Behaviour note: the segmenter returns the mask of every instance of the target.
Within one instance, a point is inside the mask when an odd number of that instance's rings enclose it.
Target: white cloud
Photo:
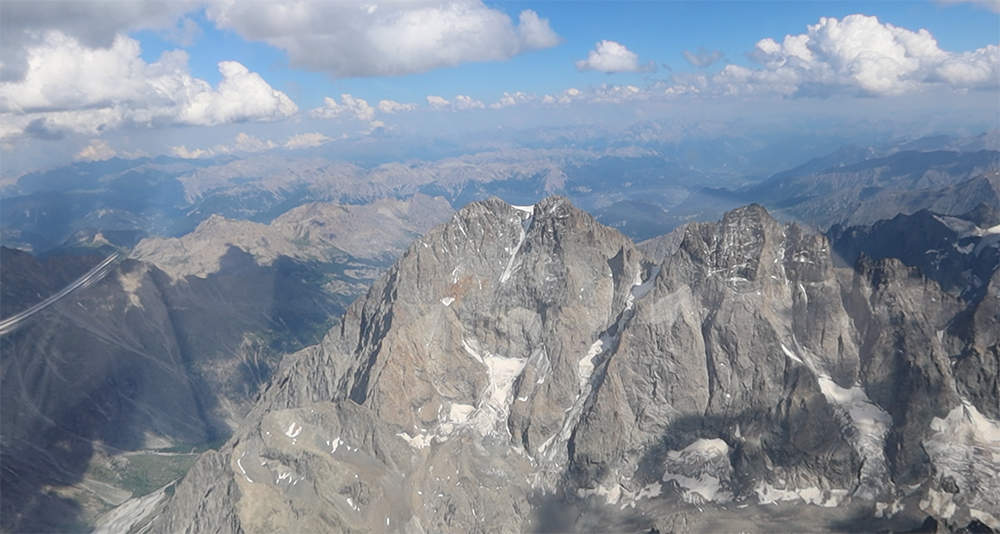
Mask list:
[[[499,100],[489,105],[490,109],[500,109],[508,107],[529,104],[545,106],[563,106],[573,104],[619,104],[638,100],[649,99],[659,94],[633,85],[622,85],[602,84],[583,91],[576,88],[569,88],[555,95],[544,95],[540,97],[522,92],[509,93],[505,92]]]
[[[701,46],[696,54],[685,49],[682,53],[686,60],[693,66],[701,68],[710,66],[720,60],[724,57],[724,53],[719,50],[714,50],[710,52],[703,46]]]
[[[263,141],[251,135],[245,133],[241,133],[236,136],[235,141],[230,150],[233,152],[244,153],[255,153],[276,148],[276,144],[269,140]]]
[[[466,95],[458,95],[451,101],[435,95],[430,95],[426,97],[428,103],[432,109],[446,111],[463,111],[475,109],[483,109],[487,106],[480,101]]]
[[[550,29],[547,19],[541,19],[533,10],[525,10],[520,13],[519,18],[520,23],[517,29],[523,44],[528,50],[550,48],[560,44],[560,39],[556,33]]]
[[[575,88],[570,88],[554,96],[550,95],[545,95],[542,99],[542,104],[555,104],[564,105],[569,104],[582,98],[582,92]]]
[[[277,145],[273,142],[269,140],[265,141],[248,134],[242,132],[235,137],[232,145],[224,145],[220,144],[206,149],[202,149],[198,148],[190,149],[183,145],[170,147],[172,154],[178,157],[188,159],[197,159],[210,157],[225,154],[243,154],[258,153],[275,148]]]
[[[377,129],[387,127],[383,122],[374,119],[375,110],[364,100],[345,93],[341,95],[342,103],[338,104],[332,97],[324,97],[324,106],[311,110],[310,115],[315,118],[356,120],[361,122],[363,126],[359,133],[367,135]]]
[[[645,72],[655,68],[651,62],[645,65],[639,65],[638,55],[630,51],[624,46],[614,41],[603,40],[595,44],[595,49],[589,52],[587,59],[574,62],[579,71],[593,70],[606,73],[635,72]]]
[[[91,139],[88,145],[83,148],[75,155],[75,160],[96,161],[106,160],[116,156],[117,154],[104,140],[98,139]]]
[[[259,74],[250,71],[240,63],[233,61],[224,61],[219,63],[219,71],[224,76],[216,91],[212,91],[206,82],[202,82],[201,90],[192,95],[185,104],[179,118],[181,123],[196,125],[213,125],[248,120],[266,120],[289,117],[299,110],[287,95],[270,87]],[[169,82],[187,82],[191,77],[168,78]],[[190,86],[183,88],[190,90]]]
[[[177,157],[187,159],[197,159],[209,157],[215,155],[209,150],[196,149],[190,150],[183,145],[171,147],[171,153]]]
[[[317,132],[315,133],[298,134],[291,137],[285,144],[285,148],[292,149],[299,149],[319,146],[334,140],[324,135]]]
[[[454,102],[452,103],[453,107],[457,110],[482,109],[486,106],[480,101],[476,100],[469,96],[461,95],[456,95]]]
[[[603,84],[595,88],[586,97],[589,102],[607,104],[618,104],[644,98],[648,98],[649,93],[636,86],[630,85],[615,85]]]
[[[502,97],[497,101],[489,105],[490,108],[495,109],[522,104],[534,102],[538,100],[533,96],[520,91],[513,93],[504,92]]]
[[[49,31],[55,30],[80,42],[83,47],[94,49],[107,49],[113,46],[119,33],[140,29],[157,29],[169,31],[183,14],[192,10],[203,2],[196,0],[172,0],[168,2],[85,0],[75,0],[55,3],[42,1],[0,1],[0,81],[19,81],[27,71],[26,51],[44,42]]]
[[[378,105],[379,112],[390,114],[402,112],[409,112],[417,109],[418,105],[414,103],[401,103],[390,100],[381,100]]]
[[[432,108],[437,109],[443,109],[449,106],[450,102],[442,97],[434,95],[430,95],[426,97],[428,103]]]
[[[1000,49],[995,45],[959,54],[943,51],[928,30],[913,31],[882,23],[875,17],[851,15],[839,21],[833,18],[821,18],[818,24],[809,26],[806,34],[786,36],[781,44],[770,38],[759,41],[750,56],[763,66],[759,69],[750,69],[730,64],[713,77],[679,76],[673,92],[775,93],[786,96],[827,96],[831,94],[844,94],[862,96],[892,96],[913,92],[930,85],[943,85],[957,90],[980,89],[997,89],[1000,84]]]
[[[530,10],[523,11],[516,26],[507,15],[476,0],[422,0],[373,4],[332,1],[308,1],[286,0],[263,2],[239,2],[223,0],[210,5],[205,13],[220,29],[233,30],[247,39],[265,42],[286,51],[294,67],[328,72],[335,77],[398,76],[471,62],[503,60],[528,51],[555,46],[559,40],[546,21]]]
[[[27,49],[26,58],[29,69],[20,81],[0,82],[0,137],[6,138],[24,135],[45,138],[56,138],[68,132],[96,135],[105,130],[129,125],[160,126],[175,124],[190,125],[212,125],[244,121],[276,120],[296,114],[298,108],[285,94],[270,87],[259,75],[232,61],[220,62],[219,68],[223,78],[215,90],[204,80],[194,78],[189,74],[187,53],[178,50],[163,53],[157,62],[148,64],[140,57],[140,46],[136,40],[119,34],[109,48],[88,48],[73,37],[57,31],[49,31],[40,43]]]
[[[312,117],[328,119],[356,119],[364,121],[371,121],[374,117],[374,109],[364,100],[345,93],[341,95],[342,103],[338,104],[332,97],[324,97],[324,105],[309,112]]]

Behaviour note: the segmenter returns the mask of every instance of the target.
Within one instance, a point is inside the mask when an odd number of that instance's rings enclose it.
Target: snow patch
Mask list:
[[[770,484],[761,482],[757,484],[754,489],[760,504],[764,505],[787,501],[801,500],[806,503],[826,507],[836,507],[847,497],[847,490],[832,490],[824,491],[816,487],[793,489],[780,489]]]
[[[842,410],[839,415],[847,418],[842,422],[856,430],[849,434],[848,440],[863,459],[860,476],[861,483],[855,493],[863,498],[874,499],[886,481],[890,480],[884,451],[885,441],[892,423],[892,416],[870,401],[865,391],[857,385],[848,389],[840,387],[828,376],[820,374],[817,378],[821,391],[829,403]]]
[[[451,422],[461,424],[466,422],[475,409],[473,405],[457,404],[450,404],[449,419]]]
[[[794,353],[789,349],[782,343],[780,345],[785,355],[794,361],[800,363],[804,362]]]
[[[494,431],[498,425],[506,429],[506,421],[513,395],[513,385],[517,378],[523,370],[527,362],[527,358],[504,358],[490,354],[483,358],[483,363],[487,366],[489,383],[476,411],[471,416],[471,424],[484,436]]]
[[[293,439],[297,437],[302,431],[302,426],[295,422],[291,422],[289,426],[285,433],[286,436]]]
[[[970,515],[971,517],[980,521],[995,530],[1000,529],[1000,519],[993,515],[987,512],[976,509],[970,509]]]
[[[615,484],[612,488],[608,489],[601,485],[593,489],[589,489],[579,488],[577,491],[578,497],[585,498],[591,495],[604,496],[606,499],[607,504],[612,505],[617,504],[621,496],[622,491],[620,485]]]
[[[419,434],[416,436],[412,437],[407,433],[403,432],[396,435],[402,438],[412,447],[418,449],[422,449],[430,445],[434,436],[426,434]]]
[[[242,458],[246,455],[247,451],[243,451],[241,455],[237,460],[237,464],[240,469],[242,473],[249,483],[254,483],[252,479],[248,475],[245,469],[242,465]]]
[[[514,206],[515,208],[528,213],[528,217],[522,221],[519,238],[518,242],[511,254],[506,267],[500,278],[500,284],[505,283],[510,277],[515,267],[515,260],[518,253],[525,240],[528,228],[533,220],[534,206],[529,207],[519,206]]]
[[[455,298],[451,297],[447,297],[441,299],[442,304],[446,306],[450,306],[455,300]]]
[[[950,411],[944,419],[934,417],[929,426],[933,433],[923,444],[939,476],[953,478],[961,490],[956,499],[971,508],[991,510],[1000,510],[1000,424],[986,417],[970,402],[963,398],[962,404]],[[928,508],[947,511],[950,498],[928,496]],[[963,490],[976,487],[975,495]]]
[[[647,280],[643,281],[642,276],[642,269],[637,269],[634,278],[632,287],[629,294],[626,298],[626,310],[632,310],[635,301],[644,297],[652,290],[657,276],[661,268],[660,266],[655,266]]]
[[[951,518],[957,510],[957,506],[954,501],[950,493],[930,489],[926,498],[921,500],[918,505],[920,509],[932,515],[936,515],[946,519]]]
[[[732,473],[732,467],[729,461],[729,448],[725,441],[718,439],[698,439],[680,451],[668,451],[664,466],[665,470],[662,480],[666,482],[673,481],[684,490],[682,497],[686,503],[697,504],[711,501],[718,502],[728,502],[734,497],[728,488]]]
[[[934,215],[934,219],[943,224],[951,230],[954,231],[959,239],[973,236],[978,237],[984,235],[984,233],[991,233],[992,228],[988,229],[984,231],[972,222],[954,217],[941,215]]]
[[[876,503],[875,517],[881,518],[883,517],[890,518],[901,511],[905,508],[903,504],[900,500],[894,500],[892,504],[882,502]]]
[[[528,358],[506,358],[482,351],[476,340],[466,341],[463,336],[462,342],[463,347],[469,355],[487,367],[489,383],[474,411],[466,408],[467,405],[452,405],[452,411],[459,407],[455,415],[464,418],[460,421],[449,413],[453,422],[461,424],[468,422],[483,436],[494,432],[498,425],[507,430],[505,422],[513,399],[513,384],[526,366]],[[453,427],[449,424],[441,429],[449,433]]]
[[[791,359],[804,364],[814,373],[822,393],[829,404],[833,407],[842,425],[852,429],[847,438],[849,442],[863,459],[860,476],[861,483],[855,492],[858,497],[873,500],[887,483],[891,485],[888,469],[884,451],[885,441],[892,423],[891,416],[871,401],[864,390],[858,385],[845,389],[834,382],[828,374],[819,369],[807,351],[804,359],[781,343],[782,351]]]
[[[587,354],[578,362],[578,370],[581,388],[591,376],[594,369],[594,364],[593,359],[602,352],[604,341],[603,339],[598,339],[590,348]]]

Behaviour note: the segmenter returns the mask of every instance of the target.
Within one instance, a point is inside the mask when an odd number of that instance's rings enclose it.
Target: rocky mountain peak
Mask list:
[[[320,344],[286,358],[246,422],[225,447],[202,458],[153,525],[153,532],[191,529],[227,532],[345,530],[374,531],[534,531],[543,506],[571,506],[585,522],[607,514],[642,529],[706,520],[696,510],[735,501],[748,507],[789,500],[823,510],[833,530],[852,501],[887,526],[910,525],[919,514],[980,513],[999,505],[996,483],[962,469],[988,466],[997,425],[982,415],[997,396],[948,359],[961,350],[978,363],[997,353],[972,334],[991,319],[975,316],[969,332],[948,326],[962,310],[937,284],[888,260],[853,271],[834,267],[828,238],[778,223],[758,205],[729,212],[719,223],[690,225],[677,252],[655,265],[632,242],[557,196],[530,206],[513,206],[495,198],[469,205],[413,243]],[[939,492],[957,485],[965,492],[945,498]]]

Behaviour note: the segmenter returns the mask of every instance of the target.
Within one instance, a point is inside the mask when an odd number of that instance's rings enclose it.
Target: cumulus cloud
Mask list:
[[[275,148],[277,145],[269,140],[265,141],[251,135],[244,133],[240,133],[234,139],[233,143],[229,145],[220,144],[209,148],[203,149],[198,148],[190,149],[183,145],[175,146],[171,147],[171,151],[174,156],[187,159],[197,159],[210,157],[225,154],[248,154],[261,152]]]
[[[937,42],[927,30],[914,31],[882,23],[875,17],[856,14],[838,20],[834,18],[821,18],[818,24],[808,26],[808,33],[786,36],[781,43],[769,38],[759,41],[749,56],[763,67],[756,70],[730,64],[713,77],[680,77],[675,92],[716,91],[726,93],[775,93],[786,96],[826,96],[832,94],[849,94],[859,96],[893,96],[912,92],[928,86],[944,86],[958,90],[981,89],[997,89],[1000,78],[1000,49],[995,45],[959,54],[941,50]]]
[[[621,104],[633,101],[649,99],[660,93],[632,85],[602,84],[583,91],[576,88],[569,88],[555,95],[544,95],[540,97],[522,92],[504,93],[500,99],[488,106],[492,109],[498,109],[514,106],[525,105],[548,106],[562,106],[574,104]]]
[[[201,90],[192,95],[183,107],[179,118],[181,123],[195,125],[212,125],[249,120],[264,120],[288,117],[297,112],[298,108],[287,95],[270,87],[259,74],[250,71],[240,63],[233,61],[224,61],[219,63],[219,70],[223,77],[216,91],[211,90],[207,83],[202,82]],[[177,78],[169,82],[178,82]]]
[[[334,140],[320,133],[315,133],[298,134],[293,136],[286,142],[284,146],[289,149],[301,149],[319,146]]]
[[[364,121],[371,121],[374,117],[374,109],[364,100],[345,93],[341,95],[342,102],[339,105],[332,97],[324,97],[324,106],[310,110],[309,114],[314,118],[333,119],[356,119]]]
[[[131,125],[156,126],[173,125],[213,125],[243,121],[276,120],[296,114],[298,108],[285,94],[272,88],[260,75],[233,61],[219,62],[222,80],[214,90],[208,82],[193,77],[189,74],[187,53],[178,50],[163,53],[157,62],[147,64],[140,56],[140,46],[136,40],[119,34],[109,48],[88,48],[74,37],[58,31],[49,31],[39,44],[29,48],[25,57],[30,69],[20,81],[0,82],[0,119],[4,126],[0,134],[2,138],[24,135],[48,138],[70,132],[94,135],[107,129]]]
[[[474,109],[484,109],[486,106],[480,101],[466,95],[456,95],[455,99],[451,101],[436,95],[430,95],[425,98],[432,109],[450,111],[462,111]]]
[[[379,112],[390,114],[402,112],[408,112],[416,110],[419,107],[414,103],[401,103],[390,100],[381,100],[378,105]]]
[[[527,105],[542,106],[564,106],[574,104],[621,104],[633,101],[651,99],[663,92],[646,89],[631,85],[602,84],[582,91],[576,88],[569,88],[554,95],[545,95],[539,96],[522,92],[509,93],[505,92],[501,98],[487,107],[494,109],[500,109],[515,106]],[[442,104],[442,109],[448,105]]]
[[[710,66],[720,60],[724,57],[724,53],[719,50],[714,50],[710,52],[703,46],[699,48],[697,54],[686,50],[683,51],[683,55],[688,62],[693,66],[701,68]]]
[[[385,128],[385,123],[374,119],[375,110],[364,100],[345,93],[341,95],[341,101],[340,105],[332,97],[325,97],[323,106],[309,111],[311,117],[325,119],[338,119],[355,120],[360,122],[364,125],[359,133],[368,134],[377,129]]]
[[[91,139],[88,145],[83,148],[75,155],[75,159],[87,161],[97,161],[106,160],[116,156],[117,154],[115,150],[111,149],[109,145],[102,139]]]
[[[425,98],[430,106],[435,109],[444,109],[449,106],[450,102],[442,97],[435,95],[429,95]]]
[[[545,20],[531,10],[522,11],[517,25],[505,14],[476,0],[417,0],[410,2],[367,4],[348,2],[278,0],[266,2],[221,1],[211,5],[205,13],[220,29],[232,30],[247,39],[265,42],[286,51],[294,67],[327,72],[336,77],[398,76],[471,62],[503,60],[533,50],[555,46],[560,40]]]
[[[618,104],[639,99],[648,98],[649,93],[636,86],[630,85],[616,85],[602,84],[591,91],[587,98],[589,102],[608,104]]]
[[[595,49],[589,52],[588,57],[584,60],[575,61],[576,68],[580,71],[586,71],[590,70],[607,73],[634,72],[643,72],[653,70],[656,66],[651,62],[644,65],[639,64],[638,55],[630,51],[624,46],[614,41],[603,40],[595,44]]]
[[[542,104],[555,104],[564,105],[569,104],[582,98],[582,92],[575,88],[569,88],[556,95],[545,95],[542,99]]]
[[[513,93],[504,92],[502,97],[497,101],[489,105],[490,108],[497,109],[522,104],[533,102],[537,100],[536,98],[523,92],[518,91]]]
[[[452,104],[456,110],[482,109],[486,107],[482,102],[472,98],[473,97],[462,95],[457,95],[453,103]]]
[[[169,2],[80,0],[58,3],[30,0],[7,0],[0,3],[0,81],[19,81],[27,72],[27,51],[45,40],[48,32],[57,31],[78,41],[83,47],[106,49],[113,47],[118,33],[144,28],[170,30],[181,16],[202,4],[197,0],[173,0]]]

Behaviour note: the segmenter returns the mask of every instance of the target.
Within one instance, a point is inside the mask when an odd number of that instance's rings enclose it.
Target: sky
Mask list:
[[[206,0],[142,1],[0,0],[0,175],[4,177],[77,160],[166,155],[193,158],[281,149],[296,150],[352,139],[439,135],[458,132],[686,118],[766,117],[774,124],[791,117],[885,117],[911,124],[965,124],[972,128],[996,128],[1000,111],[1000,0],[931,2],[899,1],[857,2],[590,1],[504,2],[469,0],[410,1]]]

